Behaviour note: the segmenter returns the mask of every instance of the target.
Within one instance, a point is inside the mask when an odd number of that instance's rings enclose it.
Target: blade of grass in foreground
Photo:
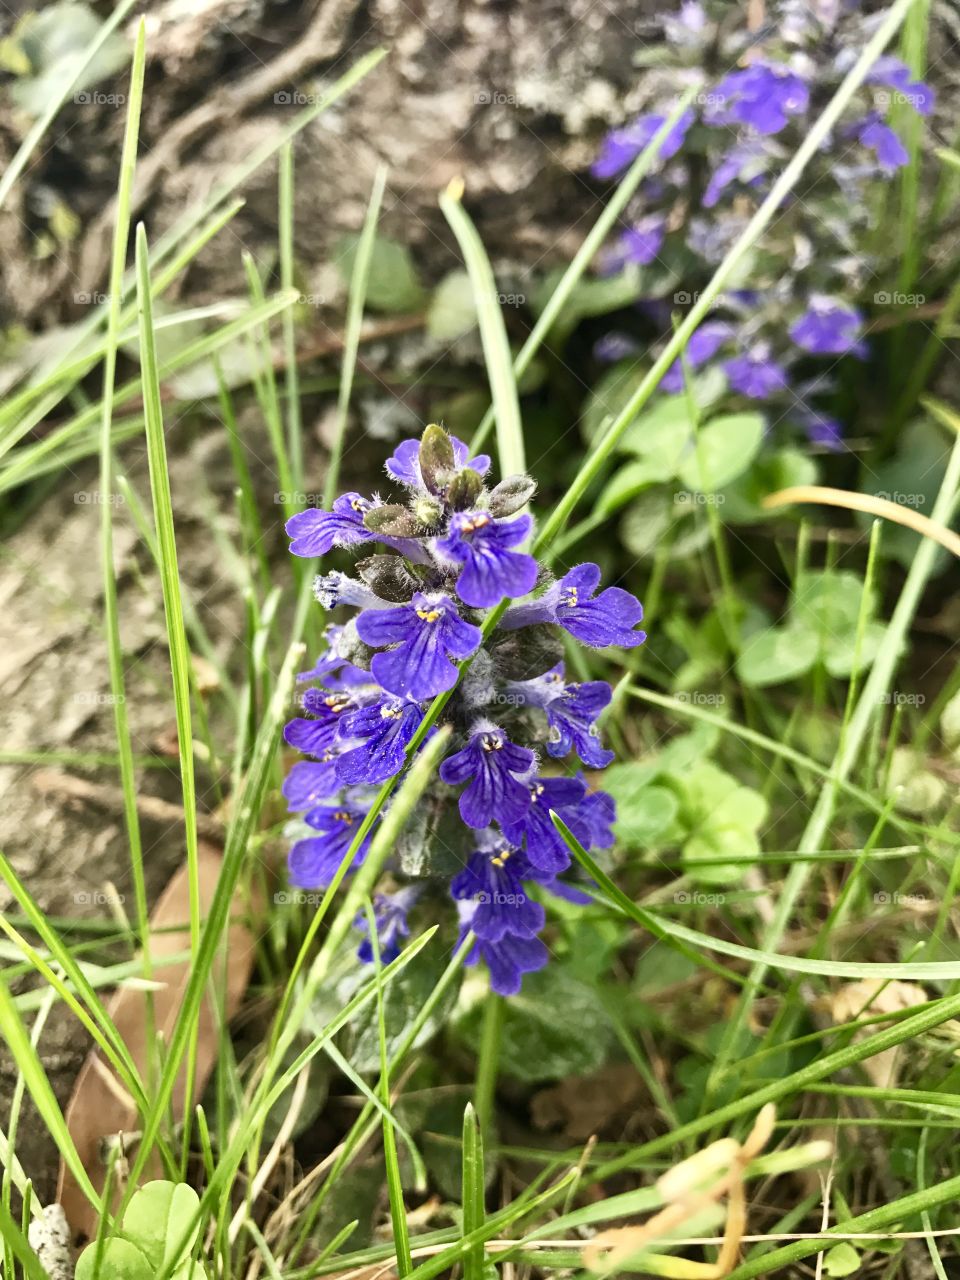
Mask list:
[[[806,167],[835,127],[843,111],[877,59],[902,23],[914,0],[896,0],[857,61],[807,135],[736,242],[730,250],[633,395],[589,454],[573,482],[543,526],[534,544],[534,553],[549,548],[590,486],[613,454],[620,440],[656,389],[663,375],[685,347],[689,338],[707,314],[739,264],[773,220]]]
[[[485,1179],[483,1142],[480,1125],[472,1104],[468,1103],[464,1113],[462,1140],[462,1209],[463,1231],[465,1237],[482,1230],[485,1220]],[[463,1259],[463,1280],[484,1280],[485,1256],[482,1242],[473,1246]]]
[[[76,1179],[80,1189],[97,1211],[101,1211],[100,1199],[81,1161],[49,1081],[45,1070],[15,1007],[6,984],[0,979],[0,1036],[6,1043],[37,1109],[62,1158]]]
[[[164,1068],[156,1087],[152,1108],[145,1118],[140,1145],[131,1166],[124,1198],[124,1208],[135,1190],[154,1146],[177,1080],[217,953],[229,918],[231,906],[263,800],[266,783],[279,745],[281,728],[286,716],[296,668],[303,655],[303,646],[293,643],[288,651],[270,702],[265,710],[250,765],[237,798],[226,839],[221,873],[201,935],[200,944],[170,1041]]]
[[[179,752],[181,789],[185,832],[189,898],[190,947],[193,958],[198,955],[201,934],[197,811],[191,702],[191,659],[185,627],[162,410],[150,283],[149,255],[145,228],[141,222],[136,231],[136,258],[140,320],[140,352],[148,459],[172,681]],[[187,1053],[183,1146],[184,1164],[188,1155],[192,1096],[196,1065],[198,1025],[193,1026]]]
[[[377,169],[351,273],[333,445],[330,452],[324,486],[324,505],[328,510],[336,497],[351,396],[358,355],[360,338],[376,233],[387,179],[387,167],[381,164]]]
[[[498,458],[502,477],[525,472],[525,452],[518,394],[497,286],[489,259],[474,225],[462,205],[463,183],[457,178],[439,198],[440,207],[457,239],[469,274],[492,397],[492,406],[496,425]]]

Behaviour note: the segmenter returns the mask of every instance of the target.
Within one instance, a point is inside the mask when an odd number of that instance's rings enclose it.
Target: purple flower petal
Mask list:
[[[312,508],[291,517],[286,523],[286,532],[293,539],[289,551],[296,556],[311,558],[328,553],[334,547],[344,547],[373,540],[375,535],[364,527],[363,519],[372,504],[358,493],[350,492],[336,499],[330,512]]]
[[[530,805],[529,789],[517,777],[529,771],[535,761],[534,753],[509,741],[503,731],[492,725],[485,725],[475,732],[465,748],[444,760],[440,768],[440,777],[446,783],[456,785],[469,782],[459,799],[459,809],[464,822],[472,828],[485,828],[495,819],[502,824],[518,821]]]
[[[371,670],[379,683],[390,692],[420,700],[430,698],[453,687],[457,680],[458,668],[451,658],[462,660],[476,651],[481,639],[481,629],[462,619],[454,602],[444,595],[417,593],[409,604],[387,609],[369,610],[357,616],[357,629],[362,641],[372,647],[397,646],[374,656]]]
[[[538,569],[534,557],[509,549],[526,540],[533,522],[529,516],[523,515],[514,520],[496,520],[486,511],[456,513],[450,518],[449,533],[435,541],[435,548],[444,557],[463,566],[457,581],[457,595],[468,605],[478,608],[494,607],[505,597],[515,598],[529,593],[536,584]]]

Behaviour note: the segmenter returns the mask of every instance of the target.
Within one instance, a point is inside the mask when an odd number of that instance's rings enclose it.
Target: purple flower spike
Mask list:
[[[443,556],[463,566],[457,581],[457,595],[468,605],[478,608],[494,607],[505,597],[515,598],[528,594],[536,584],[538,569],[534,557],[509,549],[526,540],[532,525],[531,517],[524,515],[510,521],[496,521],[487,511],[455,513],[451,518],[448,535],[435,541],[435,548]]]
[[[451,785],[469,784],[459,798],[459,808],[462,819],[471,828],[484,828],[495,820],[503,824],[517,822],[530,805],[529,789],[516,776],[528,773],[535,763],[534,753],[509,741],[503,731],[487,722],[476,729],[465,748],[444,760],[440,768],[440,779]]]
[[[614,645],[630,648],[643,643],[646,638],[645,632],[634,630],[643,617],[643,608],[636,598],[622,588],[610,587],[595,596],[602,572],[596,564],[586,563],[578,566],[568,572],[559,583],[559,592],[555,615],[557,622],[576,638],[588,646],[598,648]]]
[[[289,812],[302,812],[315,806],[319,800],[330,798],[340,787],[336,767],[336,752],[329,749],[316,761],[298,761],[291,769],[282,786],[282,793],[287,800]]]
[[[757,61],[746,68],[729,73],[717,86],[712,96],[718,100],[716,105],[708,107],[704,115],[705,123],[713,125],[745,125],[764,135],[777,134],[787,125],[789,116],[805,113],[809,105],[809,90],[802,78],[783,65]]]
[[[420,441],[411,439],[402,442],[385,464],[385,469],[391,478],[410,488],[420,490],[425,489],[419,461]],[[483,476],[489,471],[491,463],[489,456],[479,455],[470,461],[468,446],[456,437],[450,436],[457,470],[461,470],[466,466]]]
[[[287,534],[293,539],[289,550],[295,555],[310,558],[328,553],[334,547],[345,547],[371,541],[376,536],[364,526],[363,520],[372,503],[357,493],[351,492],[336,499],[330,512],[312,508],[290,517],[285,526]]]
[[[865,354],[865,344],[860,340],[863,318],[855,308],[845,305],[841,300],[823,295],[816,295],[810,298],[807,311],[790,327],[790,337],[803,349],[816,354],[836,354],[853,353],[861,356]]]
[[[372,647],[397,646],[373,657],[372,672],[377,681],[390,692],[420,700],[430,698],[453,687],[457,678],[457,667],[451,658],[465,659],[475,652],[481,640],[481,629],[462,619],[454,602],[444,595],[417,593],[409,604],[393,608],[368,610],[357,617],[357,629],[361,640]]]
[[[476,904],[471,920],[471,927],[477,937],[487,942],[497,942],[506,936],[533,937],[544,927],[545,914],[542,906],[530,898],[524,890],[523,880],[530,870],[524,856],[502,841],[492,853],[478,851],[471,855],[467,867],[451,880],[450,891],[454,900],[465,900]]]
[[[322,834],[298,840],[291,848],[288,861],[291,884],[304,889],[327,888],[331,882],[357,833],[366,811],[352,804],[347,803],[335,806],[320,806],[308,812],[305,818],[307,824]],[[352,870],[361,865],[369,849],[370,839],[369,834],[361,844],[353,860]]]
[[[551,809],[557,812],[581,842],[589,842],[589,832],[579,818],[579,808],[585,796],[585,785],[582,780],[573,778],[537,778],[530,785],[530,806],[519,822],[504,825],[504,834],[511,843],[525,843],[526,856],[535,871],[553,877],[569,867],[571,860],[569,849],[550,818],[549,813]]]
[[[392,894],[376,894],[373,900],[374,916],[380,959],[383,964],[388,964],[399,956],[401,948],[401,940],[409,936],[408,914],[419,896],[419,891],[414,887],[409,887]],[[355,926],[366,935],[357,950],[358,959],[366,963],[372,963],[374,958],[372,942],[369,933],[367,914],[361,911],[356,918]]]
[[[593,769],[604,769],[614,758],[614,753],[602,747],[596,723],[598,717],[611,701],[612,692],[609,684],[604,681],[593,681],[567,685],[558,697],[546,705],[545,709],[551,732],[546,752],[553,757],[564,758],[574,749],[583,763]]]
[[[784,367],[770,356],[768,344],[759,343],[742,354],[724,363],[723,368],[732,389],[752,399],[764,399],[787,386],[787,376]]]
[[[380,784],[399,772],[405,761],[405,752],[423,717],[417,703],[389,697],[344,716],[340,722],[339,733],[342,738],[362,740],[360,745],[346,751],[337,759],[336,770],[341,785]]]

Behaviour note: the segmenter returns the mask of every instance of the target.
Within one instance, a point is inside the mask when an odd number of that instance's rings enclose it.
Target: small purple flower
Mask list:
[[[337,760],[336,771],[341,785],[378,784],[397,774],[404,765],[406,748],[423,719],[420,709],[415,702],[388,697],[341,717],[338,736],[350,740],[360,739],[360,745],[344,751]]]
[[[928,116],[932,113],[935,103],[935,91],[923,81],[914,81],[909,67],[900,59],[892,55],[885,55],[877,60],[866,79],[866,83],[883,85],[895,90],[902,100],[911,106],[922,116]]]
[[[377,935],[380,959],[383,964],[388,964],[397,958],[401,949],[401,940],[409,936],[408,914],[419,898],[419,890],[413,885],[391,894],[377,893],[373,899],[374,918]],[[363,963],[373,963],[374,956],[366,912],[359,912],[354,925],[366,935],[357,950],[357,956]]]
[[[500,822],[506,837],[513,845],[525,844],[526,857],[536,872],[554,877],[569,867],[571,859],[568,847],[550,819],[549,810],[555,810],[580,839],[590,834],[579,818],[579,807],[585,796],[585,785],[581,779],[564,777],[560,778],[536,778],[529,784],[530,802],[528,809],[517,822]]]
[[[860,339],[863,319],[859,311],[838,299],[822,295],[814,295],[809,299],[807,311],[789,328],[790,337],[803,349],[816,354],[839,354],[850,353],[862,356],[866,353],[865,345]]]
[[[334,547],[345,547],[373,540],[375,535],[363,525],[364,516],[373,504],[358,493],[350,492],[336,499],[330,513],[314,507],[294,515],[286,523],[286,532],[293,540],[289,549],[293,555],[310,558],[328,553]]]
[[[531,803],[528,787],[518,780],[518,775],[526,774],[534,766],[535,758],[533,751],[514,745],[498,727],[483,721],[474,731],[466,747],[443,761],[440,768],[440,779],[451,785],[469,784],[459,798],[459,810],[464,822],[472,828],[485,828],[495,819],[502,824],[519,821]]]
[[[604,271],[611,274],[621,270],[629,263],[648,265],[656,259],[664,241],[666,229],[666,217],[660,214],[651,214],[641,219],[633,226],[621,233],[611,248],[604,256]]]
[[[859,130],[858,136],[860,143],[874,152],[881,172],[890,174],[908,163],[909,155],[898,136],[892,128],[874,116],[870,116]]]
[[[843,426],[837,419],[813,409],[803,409],[791,415],[804,429],[811,443],[834,452],[843,451]]]
[[[282,793],[287,800],[289,812],[302,812],[315,806],[319,800],[330,798],[340,787],[336,767],[337,753],[332,749],[328,749],[315,761],[299,761],[293,765],[282,786]]]
[[[366,584],[338,571],[332,571],[315,577],[313,587],[315,598],[322,608],[329,611],[340,606],[349,606],[361,608],[372,608],[383,607],[384,603]]]
[[[664,114],[647,114],[639,117],[625,127],[611,131],[604,140],[600,154],[591,168],[592,176],[599,179],[608,179],[616,176],[630,165],[649,144],[668,118]],[[687,131],[695,118],[693,112],[688,109],[681,116],[659,146],[659,158],[665,160],[672,158],[682,147]]]
[[[712,125],[744,124],[762,135],[777,134],[787,125],[789,116],[805,113],[809,105],[809,91],[803,79],[784,65],[758,61],[745,68],[730,73],[717,85],[714,95],[719,101],[717,105],[708,107],[704,115],[705,123]]]
[[[481,958],[486,964],[490,974],[491,990],[502,996],[516,996],[520,991],[524,974],[540,970],[547,964],[549,957],[547,949],[540,939],[507,934],[497,942],[490,942],[479,939],[466,960],[466,965],[475,965]]]
[[[307,813],[305,819],[308,826],[321,833],[317,836],[304,838],[295,842],[290,851],[288,862],[291,884],[304,889],[328,888],[355,837],[366,811],[350,801],[333,806],[318,806]],[[354,856],[352,868],[359,866],[365,859],[371,839],[368,833]]]
[[[768,343],[758,343],[738,356],[725,362],[722,366],[732,390],[753,399],[764,399],[787,387],[787,376],[784,367],[771,356]]]
[[[716,320],[712,321],[708,320],[698,327],[688,340],[684,359],[691,369],[699,368],[714,356],[721,346],[733,337],[733,328],[728,322]],[[683,391],[684,383],[682,362],[678,358],[667,370],[660,382],[661,389],[670,393],[679,393]]]
[[[579,806],[578,819],[588,838],[583,839],[575,832],[587,848],[607,849],[613,846],[615,839],[612,825],[616,817],[616,808],[614,800],[608,793],[601,791],[588,792]]]
[[[417,593],[410,603],[393,608],[380,608],[366,611],[357,617],[357,631],[362,641],[372,647],[396,646],[375,655],[372,661],[372,672],[377,681],[390,692],[420,700],[430,698],[453,687],[457,680],[458,668],[451,658],[465,659],[475,652],[481,640],[481,629],[462,619],[454,602],[441,593]]]
[[[543,907],[524,892],[523,880],[529,870],[523,855],[502,841],[493,850],[476,852],[471,855],[466,868],[451,880],[450,891],[454,899],[476,903],[471,919],[471,928],[477,937],[487,942],[497,942],[506,936],[533,937],[544,927],[545,915]]]
[[[391,478],[412,489],[425,489],[419,462],[420,440],[409,439],[402,442],[385,464],[385,469]],[[459,471],[466,466],[483,476],[489,471],[491,463],[489,456],[481,454],[469,461],[469,447],[456,437],[451,436],[455,465]]]
[[[614,753],[602,747],[596,723],[598,717],[611,701],[612,690],[606,681],[592,681],[583,683],[566,685],[556,698],[544,706],[551,732],[546,752],[554,758],[563,758],[575,749],[584,765],[596,769],[604,769],[614,758]]]
[[[754,138],[735,144],[723,154],[711,174],[702,199],[703,208],[713,208],[731,184],[736,181],[754,186],[762,179],[769,159],[769,150],[760,139]]]
[[[592,647],[601,648],[614,644],[623,647],[634,647],[644,642],[646,634],[634,629],[644,616],[642,606],[636,598],[621,588],[608,588],[596,596],[601,574],[597,564],[588,563],[577,566],[534,601],[508,609],[500,623],[500,629],[511,630],[538,623],[554,623],[562,626],[581,642]]]
[[[358,703],[344,692],[330,692],[320,689],[308,689],[303,696],[303,708],[314,718],[295,718],[284,727],[284,739],[289,745],[306,754],[321,758],[332,745],[337,735],[340,717],[344,712],[355,709]]]
[[[532,526],[531,518],[526,514],[514,520],[495,520],[487,511],[454,513],[451,518],[447,535],[435,541],[435,549],[444,557],[463,566],[457,581],[457,595],[468,605],[478,608],[494,607],[505,597],[515,598],[528,594],[536,584],[538,570],[536,561],[528,554],[509,550],[526,539]]]
[[[646,634],[635,629],[643,617],[642,605],[634,596],[621,588],[611,587],[596,595],[602,573],[596,564],[586,563],[573,568],[560,580],[555,620],[576,638],[590,647],[601,648],[611,645],[632,648],[644,642]]]

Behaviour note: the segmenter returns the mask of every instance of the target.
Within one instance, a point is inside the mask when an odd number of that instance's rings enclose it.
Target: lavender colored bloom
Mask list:
[[[783,390],[787,384],[786,372],[783,366],[771,356],[769,346],[764,343],[759,343],[726,362],[722,366],[732,389],[752,399],[765,399],[777,391]]]
[[[440,770],[441,780],[452,785],[468,784],[459,799],[459,808],[462,819],[471,828],[484,828],[495,820],[502,824],[515,822],[521,818],[531,802],[528,788],[517,778],[532,769],[535,759],[533,751],[514,745],[499,728],[488,722],[482,722],[474,731],[466,747],[443,761]]]
[[[588,848],[612,848],[615,839],[612,825],[616,817],[616,807],[613,798],[603,791],[588,792],[579,806],[578,819],[588,837],[580,841]]]
[[[402,442],[385,464],[385,469],[392,479],[412,489],[422,489],[426,487],[421,473],[419,455],[421,441],[410,439]],[[466,466],[483,476],[489,471],[491,463],[489,456],[479,455],[470,461],[468,446],[456,437],[451,436],[455,466],[460,471]]]
[[[318,806],[307,813],[305,819],[308,826],[321,833],[317,836],[300,839],[291,847],[288,862],[291,883],[302,889],[328,888],[353,841],[366,811],[355,804],[347,802],[333,806]],[[369,849],[370,837],[369,833],[356,851],[352,864],[354,868],[362,864]]]
[[[328,553],[334,547],[345,547],[373,540],[375,535],[364,527],[363,520],[372,503],[357,493],[350,492],[336,499],[330,512],[312,508],[290,517],[285,526],[287,534],[293,539],[289,550],[295,555],[310,558]]]
[[[816,294],[810,298],[807,310],[790,328],[790,337],[803,349],[816,354],[865,354],[865,345],[860,339],[863,319],[859,311],[838,299]]]
[[[622,232],[604,258],[604,271],[611,273],[621,270],[629,263],[647,265],[656,259],[664,241],[666,230],[666,218],[659,214],[653,214],[639,220],[635,225]]]
[[[430,698],[451,688],[456,683],[458,670],[451,658],[465,659],[475,652],[481,640],[481,629],[462,619],[454,602],[441,593],[417,593],[410,603],[393,608],[376,608],[360,614],[357,620],[357,630],[362,641],[372,647],[395,646],[373,657],[372,673],[384,689],[420,700]]]
[[[687,364],[691,369],[699,368],[714,356],[719,349],[733,337],[733,328],[728,322],[716,320],[712,321],[707,320],[697,328],[688,341],[684,357]],[[660,385],[661,389],[670,393],[681,393],[684,386],[683,364],[678,358],[669,368],[661,380]]]
[[[537,577],[537,565],[533,557],[510,549],[526,540],[532,525],[531,517],[525,515],[511,521],[495,520],[487,511],[456,513],[451,516],[447,535],[436,540],[435,547],[444,557],[463,566],[457,580],[457,595],[468,605],[479,608],[495,607],[505,597],[514,598],[528,594],[534,587]]]
[[[870,116],[859,130],[858,137],[861,144],[874,151],[880,170],[885,173],[892,173],[909,162],[909,154],[892,128],[874,116]]]
[[[302,812],[315,806],[319,800],[326,799],[333,795],[340,787],[336,766],[337,755],[335,750],[329,748],[315,761],[300,761],[293,765],[282,786],[282,793],[287,800],[289,812]]]
[[[804,409],[791,415],[805,430],[810,442],[832,452],[839,452],[844,449],[842,424],[837,419],[813,409]]]
[[[405,764],[405,752],[423,717],[417,703],[393,697],[387,697],[342,717],[339,726],[339,736],[349,740],[360,739],[360,745],[344,751],[337,760],[336,772],[341,784],[376,784],[396,775]]]
[[[866,83],[883,85],[895,90],[902,100],[911,106],[922,116],[928,116],[932,113],[935,103],[935,94],[933,89],[923,81],[913,80],[909,67],[900,59],[892,55],[885,55],[877,60],[866,79]]]
[[[649,144],[668,117],[660,114],[647,114],[639,117],[625,127],[611,131],[605,139],[599,156],[591,168],[592,176],[599,179],[608,179],[616,176],[630,165]],[[681,116],[660,144],[658,155],[661,160],[668,160],[677,154],[683,144],[687,132],[694,119],[694,113],[688,109]]]
[[[533,937],[545,926],[544,908],[526,894],[523,883],[530,870],[524,856],[502,840],[492,851],[478,851],[472,854],[465,869],[453,878],[449,889],[454,900],[465,900],[476,904],[471,919],[471,927],[476,936],[486,942],[497,942],[506,936]]]
[[[568,868],[571,860],[568,847],[550,819],[549,810],[557,812],[581,842],[588,833],[580,819],[579,807],[584,798],[586,789],[582,779],[565,778],[535,778],[529,785],[530,803],[525,813],[515,822],[502,822],[504,834],[512,844],[525,845],[526,856],[535,871],[553,877]]]
[[[757,184],[763,176],[769,154],[761,139],[753,138],[736,144],[723,154],[711,174],[702,199],[703,208],[713,208],[731,184],[737,181],[751,185]]]
[[[340,716],[346,711],[355,709],[357,704],[353,698],[342,692],[331,693],[320,689],[308,689],[303,697],[303,707],[313,718],[295,718],[284,727],[284,738],[287,743],[306,754],[321,757],[332,745],[337,735]]]
[[[370,607],[374,608],[383,607],[385,602],[379,599],[372,590],[363,583],[339,571],[332,571],[326,574],[316,576],[313,586],[314,596],[322,608],[329,611],[342,605],[364,608]]]
[[[401,949],[401,940],[409,936],[408,914],[419,896],[419,891],[413,887],[408,887],[391,894],[377,893],[373,899],[374,919],[381,963],[388,964],[397,958]],[[361,911],[356,918],[355,926],[366,935],[357,950],[358,959],[366,963],[372,963],[374,959],[373,947],[366,913]]]
[[[634,628],[643,618],[643,609],[636,598],[622,588],[610,587],[596,595],[601,575],[599,566],[587,562],[572,569],[561,579],[555,614],[556,621],[582,643],[599,649],[613,644],[631,649],[646,640],[645,633]]]
[[[614,759],[614,752],[602,748],[596,723],[598,717],[611,701],[612,693],[610,686],[604,681],[593,681],[580,684],[567,684],[558,696],[546,705],[545,710],[551,733],[547,748],[548,754],[562,759],[574,749],[585,765],[597,769],[605,768]]]
[[[746,68],[729,73],[717,86],[714,95],[720,102],[708,107],[704,115],[705,123],[712,125],[746,125],[762,135],[776,134],[786,126],[790,116],[805,113],[809,105],[809,90],[802,78],[783,65],[757,61]]]
[[[486,963],[490,974],[491,989],[499,995],[510,996],[518,994],[521,988],[523,975],[543,968],[548,962],[549,954],[544,944],[537,938],[523,937],[507,934],[496,943],[478,939],[465,962],[468,966],[475,964],[481,959]]]

